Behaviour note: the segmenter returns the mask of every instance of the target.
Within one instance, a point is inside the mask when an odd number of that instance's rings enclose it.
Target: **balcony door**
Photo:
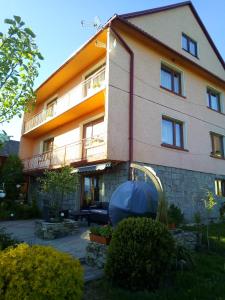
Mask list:
[[[47,102],[46,112],[46,116],[47,118],[50,117],[54,116],[56,111],[57,99],[55,99],[53,100],[48,103]]]
[[[85,76],[84,93],[84,97],[89,96],[96,92],[96,90],[100,89],[104,83],[105,79],[105,62],[104,64],[100,66],[93,71],[89,73],[89,74]]]
[[[103,153],[104,139],[104,117],[98,119],[88,123],[84,125],[83,130],[83,148],[82,155],[84,160],[91,159],[98,159],[101,154]]]

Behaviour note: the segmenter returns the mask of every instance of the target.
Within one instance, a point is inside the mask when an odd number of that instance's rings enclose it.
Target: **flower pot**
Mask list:
[[[176,229],[176,224],[174,223],[170,223],[169,225],[168,223],[168,228],[171,229]]]
[[[108,238],[101,236],[90,233],[89,236],[90,236],[90,240],[93,242],[100,243],[100,244],[109,245],[111,238]]]

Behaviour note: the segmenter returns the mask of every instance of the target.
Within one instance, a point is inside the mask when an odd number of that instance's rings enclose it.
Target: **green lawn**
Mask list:
[[[206,250],[203,250],[194,254],[196,265],[194,269],[190,271],[178,272],[174,275],[167,287],[162,288],[154,293],[146,292],[142,292],[136,293],[123,290],[113,286],[105,279],[92,282],[86,285],[84,299],[87,300],[153,300],[200,300],[204,299],[211,300],[225,300],[225,224],[212,224],[209,231],[210,239],[210,251]],[[205,232],[205,228],[203,228],[203,232]]]

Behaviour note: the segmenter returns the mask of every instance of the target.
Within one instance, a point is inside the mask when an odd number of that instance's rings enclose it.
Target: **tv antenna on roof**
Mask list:
[[[83,28],[89,28],[93,27],[96,31],[100,30],[102,27],[101,21],[99,17],[97,16],[95,16],[94,21],[91,21],[81,20],[81,24]]]

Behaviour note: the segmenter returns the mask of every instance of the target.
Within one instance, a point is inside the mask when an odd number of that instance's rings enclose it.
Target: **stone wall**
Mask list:
[[[85,259],[86,264],[92,266],[92,267],[103,268],[105,264],[108,247],[109,246],[93,242],[89,242],[86,248],[86,252]]]
[[[74,174],[74,192],[73,192],[69,194],[64,197],[63,205],[63,209],[79,210],[80,206],[80,197],[81,189],[80,176],[76,174]],[[39,181],[38,183],[37,178],[38,177],[30,177],[30,182],[28,186],[28,201],[31,203],[34,198],[37,203],[39,208],[42,209],[44,204],[45,199],[48,199],[48,195],[42,192],[41,193]]]
[[[154,165],[150,165],[154,170],[159,178],[160,178],[164,188],[167,200],[169,204],[173,203],[181,209],[184,214],[185,218],[188,222],[193,222],[194,213],[198,210],[201,214],[204,221],[205,216],[205,211],[202,199],[204,198],[207,189],[213,192],[215,191],[214,182],[216,178],[225,178],[225,176],[220,176],[215,174],[211,174],[163,166]],[[103,173],[99,174],[99,195],[100,201],[106,202],[109,201],[114,190],[122,183],[128,180],[128,163],[122,163],[105,170]],[[63,209],[79,210],[80,206],[81,184],[81,175],[74,174],[74,178],[75,182],[74,187],[74,192],[67,196],[63,204]],[[31,199],[36,190],[39,205],[40,206],[46,196],[39,192],[37,183],[34,178],[31,178],[31,184],[29,188],[29,198]],[[219,214],[218,212],[221,203],[225,201],[225,197],[217,197],[218,203],[215,208],[212,216],[216,218]],[[137,170],[134,173],[135,180],[145,180],[144,174]]]
[[[35,235],[40,238],[46,240],[51,240],[69,235],[73,235],[77,233],[79,230],[78,225],[78,221],[76,221],[68,219],[65,219],[61,222],[47,222],[40,220],[36,221],[35,224]]]
[[[191,222],[193,221],[194,214],[196,211],[200,212],[203,219],[204,220],[206,216],[204,206],[203,199],[206,193],[206,190],[211,190],[209,191],[215,192],[215,187],[214,182],[216,178],[225,178],[225,176],[220,176],[215,174],[211,174],[181,169],[170,167],[154,165],[150,165],[154,170],[161,181],[166,194],[166,198],[169,204],[173,203],[181,209],[184,214],[186,221]],[[212,214],[214,218],[218,217],[219,213],[218,211],[221,203],[225,201],[224,197],[215,197],[218,202]],[[139,171],[135,171],[135,180],[145,180],[144,176]]]
[[[100,201],[105,202],[109,202],[112,195],[112,194],[119,185],[128,180],[128,163],[120,163],[122,164],[118,164],[118,165],[106,170],[106,172],[105,172],[99,176],[99,184],[100,192],[99,190]]]

